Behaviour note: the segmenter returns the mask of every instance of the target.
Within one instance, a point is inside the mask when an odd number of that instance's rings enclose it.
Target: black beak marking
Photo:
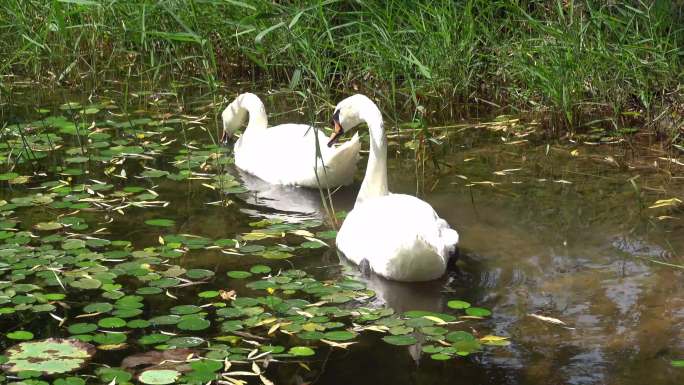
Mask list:
[[[340,123],[339,122],[339,110],[337,110],[333,115],[333,131],[331,135],[327,144],[328,147],[332,147],[334,143],[338,140],[340,136],[344,134],[344,130]]]

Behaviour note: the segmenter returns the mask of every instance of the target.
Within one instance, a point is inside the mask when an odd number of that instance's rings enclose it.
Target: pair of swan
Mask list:
[[[238,167],[270,183],[295,185],[310,187],[340,185],[350,183],[355,172],[360,146],[358,133],[349,141],[337,147],[332,146],[342,135],[363,122],[368,126],[370,137],[370,151],[365,175],[353,209],[348,214],[336,237],[337,247],[347,259],[359,265],[367,266],[375,273],[391,280],[412,282],[433,280],[443,275],[459,240],[457,232],[438,216],[429,204],[413,196],[389,193],[387,181],[387,145],[381,111],[368,97],[358,94],[344,99],[336,106],[333,116],[334,129],[326,146],[324,134],[309,126],[297,124],[286,124],[268,128],[264,105],[255,95],[247,93],[237,97],[222,114],[224,131],[222,141],[226,140],[244,121],[249,113],[248,127],[234,146],[235,162]],[[323,163],[316,157],[318,147]]]

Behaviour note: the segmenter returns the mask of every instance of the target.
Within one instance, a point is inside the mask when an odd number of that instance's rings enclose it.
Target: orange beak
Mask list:
[[[328,147],[332,147],[333,145],[344,132],[344,130],[337,120],[333,120],[334,128],[332,133],[329,138],[329,140],[327,144]]]

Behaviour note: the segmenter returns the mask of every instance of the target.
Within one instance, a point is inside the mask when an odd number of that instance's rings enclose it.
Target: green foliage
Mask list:
[[[219,78],[233,79],[250,71],[262,72],[295,90],[312,90],[329,97],[337,87],[358,86],[383,98],[390,109],[410,100],[417,108],[420,97],[490,100],[529,110],[552,109],[565,124],[576,124],[587,110],[613,111],[615,119],[627,108],[642,107],[651,117],[659,105],[667,102],[666,94],[681,98],[677,86],[682,80],[683,15],[681,1],[644,1],[610,2],[591,0],[572,1],[446,0],[412,2],[407,0],[350,2],[298,0],[284,3],[267,0],[201,2],[201,6],[185,1],[105,2],[86,1],[48,2],[40,0],[10,0],[0,3],[0,13],[5,16],[0,49],[5,59],[0,71],[31,75],[54,73],[74,79],[105,63],[116,69],[122,61],[141,73],[153,73],[159,77],[176,69],[214,86]],[[65,103],[64,109],[81,110],[81,104]],[[72,162],[88,161],[84,156],[76,156]],[[78,129],[72,124],[67,129],[76,133]],[[82,111],[94,114],[93,108]]]

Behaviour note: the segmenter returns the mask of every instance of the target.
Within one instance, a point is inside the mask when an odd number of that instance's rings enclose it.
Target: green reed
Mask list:
[[[518,111],[550,112],[560,126],[575,128],[598,114],[609,117],[608,122],[617,127],[624,120],[623,111],[637,111],[643,120],[652,120],[667,107],[682,104],[682,59],[684,55],[684,2],[663,0],[615,2],[584,0],[476,0],[386,1],[294,0],[289,2],[221,0],[143,0],[120,2],[100,0],[6,0],[0,4],[0,72],[60,82],[119,75],[124,66],[132,66],[138,76],[154,81],[169,79],[193,79],[214,89],[221,83],[233,89],[235,79],[265,81],[303,91],[309,90],[330,100],[357,90],[376,95],[390,110],[414,108],[426,103],[445,109],[450,103],[485,103]]]

